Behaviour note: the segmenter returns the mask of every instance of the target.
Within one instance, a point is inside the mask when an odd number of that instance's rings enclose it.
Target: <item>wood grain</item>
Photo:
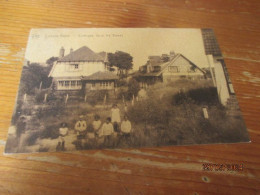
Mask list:
[[[260,0],[231,0],[227,1],[221,0],[209,1],[205,0],[165,1],[128,0],[84,1],[77,0],[73,1],[34,0],[28,1],[0,0],[0,145],[0,194],[195,194],[258,194],[260,187],[260,86],[260,70],[259,66],[260,38],[259,33],[260,19]],[[252,143],[248,144],[231,144],[150,148],[122,150],[99,150],[65,153],[55,153],[10,155],[6,156],[2,155],[14,104],[19,81],[28,34],[31,28],[56,28],[58,27],[72,27],[77,28],[84,27],[157,27],[200,28],[207,27],[214,28],[219,44],[226,59],[226,63],[251,137]],[[225,163],[236,164],[243,163],[245,169],[239,172],[219,171],[206,172],[202,170],[202,163]]]

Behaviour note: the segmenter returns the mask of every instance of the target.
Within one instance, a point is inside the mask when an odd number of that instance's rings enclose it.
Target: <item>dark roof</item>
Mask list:
[[[152,66],[156,66],[161,64],[162,63],[163,63],[160,56],[149,56],[148,59],[149,59],[148,64],[149,62]]]
[[[87,47],[85,46],[82,47],[65,56],[58,60],[58,62],[63,62],[80,61],[104,61],[104,57],[96,53]]]
[[[159,56],[149,56],[148,59],[160,60],[162,58]]]
[[[91,80],[89,81],[98,80],[117,80],[118,78],[118,76],[108,71],[103,71],[105,72],[98,71],[100,72],[97,72],[89,76],[83,77],[82,76],[82,80]]]

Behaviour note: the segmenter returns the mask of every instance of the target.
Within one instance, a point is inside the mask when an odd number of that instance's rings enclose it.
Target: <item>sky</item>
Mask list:
[[[133,58],[133,69],[137,69],[141,66],[145,64],[148,59],[148,56],[153,55],[169,54],[170,50],[182,54],[198,66],[201,67],[208,67],[207,59],[204,50],[202,37],[200,29],[155,28],[73,28],[62,29],[55,28],[51,29],[31,29],[26,51],[25,58],[31,62],[44,62],[52,56],[58,57],[61,46],[65,48],[65,55],[69,54],[70,49],[73,48],[74,51],[82,46],[86,46],[95,52],[99,52],[103,51],[108,52],[123,51],[129,53]]]

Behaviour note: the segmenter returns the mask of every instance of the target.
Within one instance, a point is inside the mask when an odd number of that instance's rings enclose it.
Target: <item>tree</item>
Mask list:
[[[55,61],[56,61],[60,58],[56,57],[53,56],[47,60],[46,59],[46,63],[48,67],[49,71],[50,71]]]
[[[47,60],[46,59],[46,64],[50,66],[50,65],[54,65],[52,64],[60,58],[56,57],[52,56],[52,57]]]
[[[132,69],[133,65],[132,63],[133,61],[133,57],[129,54],[125,52],[119,51],[114,52],[116,53],[108,53],[108,59],[109,65],[110,67],[114,66],[118,68],[118,73],[120,77],[127,76],[128,70]]]
[[[32,63],[27,66],[24,66],[21,77],[21,83],[19,91],[21,92],[21,96],[22,95],[25,93],[29,94],[33,94],[35,88],[39,88],[40,84],[42,87],[43,88],[47,88],[50,86],[51,82],[51,78],[48,77],[49,71],[49,67],[43,66],[37,63]]]

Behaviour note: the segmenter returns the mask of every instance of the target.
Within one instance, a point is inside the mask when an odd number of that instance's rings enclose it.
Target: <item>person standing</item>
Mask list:
[[[104,136],[104,144],[106,145],[110,145],[112,139],[113,133],[114,135],[114,130],[113,126],[111,122],[111,118],[109,117],[107,117],[106,122],[103,124],[101,129],[100,130],[99,134],[100,138],[102,136]]]
[[[65,149],[65,140],[64,138],[67,134],[68,136],[68,128],[66,123],[61,123],[59,130],[59,140],[57,148],[57,150],[61,150],[64,151]]]
[[[121,124],[121,128],[122,136],[124,139],[129,139],[130,135],[130,134],[132,130],[131,122],[129,121],[127,116],[125,114],[124,119]]]
[[[79,142],[79,148],[81,149],[83,148],[82,143],[82,141],[85,137],[86,130],[87,128],[87,124],[85,120],[84,119],[83,121],[84,117],[82,114],[79,118],[79,122],[78,120],[75,125],[75,130],[77,134],[77,138]]]
[[[121,121],[120,116],[120,111],[118,107],[117,108],[117,104],[114,104],[111,110],[111,117],[115,132],[117,132],[118,134],[119,130],[119,126]]]
[[[94,117],[94,120],[92,124],[95,134],[97,134],[101,126],[101,123],[100,116],[96,114]]]

